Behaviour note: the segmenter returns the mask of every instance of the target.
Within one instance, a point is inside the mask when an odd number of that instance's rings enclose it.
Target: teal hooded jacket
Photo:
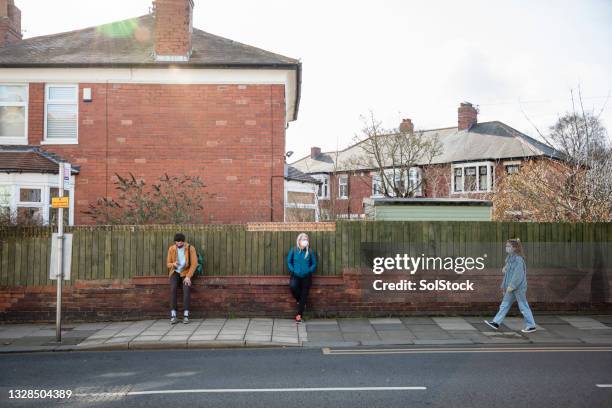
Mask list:
[[[288,268],[292,275],[299,277],[305,277],[311,274],[316,270],[317,264],[316,257],[312,249],[308,249],[308,253],[306,256],[306,250],[301,250],[296,247],[292,247],[287,256],[287,262]]]

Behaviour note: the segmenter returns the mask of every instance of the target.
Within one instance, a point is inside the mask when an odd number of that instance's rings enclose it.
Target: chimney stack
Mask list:
[[[169,61],[184,62],[188,61],[191,55],[192,51],[193,16],[194,0],[154,0],[153,4],[154,8],[155,26],[155,57],[157,61]]]
[[[467,130],[477,123],[477,119],[478,111],[471,103],[467,102],[462,102],[458,109],[458,131]]]
[[[315,159],[321,154],[321,150],[320,147],[311,147],[311,153],[310,155],[311,159]]]
[[[11,43],[21,41],[22,37],[21,28],[21,13],[20,9],[16,7],[13,0],[0,0],[0,46]]]
[[[413,133],[414,131],[414,126],[411,119],[405,118],[407,119],[403,119],[401,123],[399,128],[401,133]]]

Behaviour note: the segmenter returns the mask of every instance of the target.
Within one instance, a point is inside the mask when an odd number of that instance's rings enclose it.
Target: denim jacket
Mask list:
[[[512,291],[519,290],[523,291],[527,289],[526,264],[523,257],[514,253],[512,253],[507,256],[504,269],[504,276],[501,288]]]

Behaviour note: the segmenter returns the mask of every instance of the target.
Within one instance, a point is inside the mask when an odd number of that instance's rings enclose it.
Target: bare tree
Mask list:
[[[543,159],[533,160],[522,167],[519,173],[507,176],[501,181],[495,199],[495,213],[497,219],[525,219],[537,221],[575,221],[592,222],[599,221],[608,222],[612,220],[612,146],[606,130],[600,121],[597,112],[585,110],[580,91],[577,98],[571,93],[572,110],[559,118],[546,135],[536,129],[544,141],[555,149],[555,154]]]
[[[390,197],[413,197],[422,187],[423,180],[420,175],[420,168],[431,164],[434,158],[442,153],[442,145],[437,134],[426,135],[421,131],[405,131],[401,127],[390,129],[383,128],[381,121],[377,120],[373,112],[370,112],[368,116],[362,116],[363,127],[360,134],[356,135],[355,140],[360,148],[360,153],[350,159],[350,164],[354,168],[371,170],[380,182],[380,194]]]
[[[199,177],[189,176],[170,176],[166,174],[160,177],[158,183],[146,184],[144,180],[137,179],[131,172],[128,177],[123,177],[117,174],[116,188],[120,192],[116,199],[107,197],[99,198],[96,204],[90,205],[89,209],[82,213],[89,215],[97,224],[128,224],[132,225],[151,224],[169,224],[202,223],[203,198],[213,196],[203,191],[206,187]]]

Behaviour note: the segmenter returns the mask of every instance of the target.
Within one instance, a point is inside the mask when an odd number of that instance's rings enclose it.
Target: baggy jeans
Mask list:
[[[536,325],[533,315],[526,298],[526,290],[517,290],[505,293],[498,312],[492,321],[500,325],[501,323],[512,306],[515,300],[518,302],[519,309],[523,315],[526,327],[535,327]]]
[[[312,283],[312,276],[313,275],[309,274],[304,277],[299,277],[292,274],[290,281],[290,288],[293,295],[298,303],[297,314],[303,315],[310,288]]]
[[[170,277],[170,292],[171,306],[172,310],[177,310],[177,291],[179,285],[182,286],[183,294],[183,310],[189,310],[190,296],[190,286],[184,284],[184,280],[178,273],[174,272]],[[183,283],[182,285],[179,284]]]

